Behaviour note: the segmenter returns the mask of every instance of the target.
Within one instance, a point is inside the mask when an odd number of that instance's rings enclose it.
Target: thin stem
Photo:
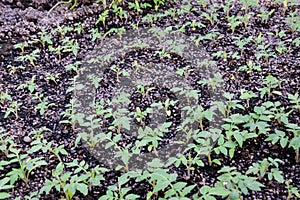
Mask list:
[[[60,158],[59,154],[55,153],[54,150],[50,149],[48,150],[55,155],[58,159],[60,163],[63,163],[61,157]]]
[[[285,13],[288,7],[288,3],[287,0],[285,0],[283,1],[284,9],[284,13]]]
[[[187,179],[190,179],[191,174],[190,176],[191,173],[189,172],[192,170],[190,170],[192,163],[190,162],[187,168]]]
[[[49,151],[55,155],[58,159],[60,163],[63,163],[61,157],[60,158],[59,154],[57,154],[54,150],[50,148],[45,144],[41,142],[40,143],[43,147],[47,147]]]
[[[158,153],[155,147],[153,147],[153,150],[156,156],[159,157]]]
[[[207,155],[209,164],[209,166],[212,166],[211,154],[210,150]]]
[[[299,149],[300,148],[296,149],[296,154],[295,158],[297,163],[299,162]]]
[[[52,7],[48,12],[48,15],[57,7],[61,4],[69,4],[73,1],[71,0],[67,1],[63,1],[59,2]],[[78,0],[75,0],[75,2],[73,6],[71,8],[72,10],[74,6],[75,8],[77,1]]]
[[[77,4],[77,1],[79,0],[74,0],[74,3],[70,9],[71,10],[75,8]]]
[[[288,193],[287,200],[291,200],[289,199],[293,196],[292,195],[289,191]]]
[[[199,126],[202,131],[203,131],[204,127],[203,129],[203,123],[201,118],[199,121]]]

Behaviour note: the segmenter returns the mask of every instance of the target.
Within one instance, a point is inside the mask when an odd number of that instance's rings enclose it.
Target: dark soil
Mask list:
[[[155,10],[148,9],[139,14],[132,11],[127,20],[121,20],[111,13],[105,27],[101,24],[95,25],[102,8],[91,1],[81,1],[73,11],[68,10],[69,5],[58,6],[50,15],[46,13],[59,1],[31,0],[26,1],[10,0],[1,0],[0,5],[0,91],[8,91],[15,100],[22,103],[19,109],[19,119],[12,115],[4,119],[6,107],[0,104],[0,125],[11,134],[17,144],[26,152],[30,146],[27,138],[32,139],[29,133],[42,127],[46,127],[51,130],[44,133],[44,138],[56,145],[64,145],[70,156],[62,156],[64,162],[75,160],[84,160],[91,166],[104,164],[93,157],[86,148],[82,146],[74,147],[76,134],[70,125],[58,123],[64,119],[62,114],[72,97],[72,93],[66,91],[71,85],[76,72],[66,71],[65,66],[76,61],[81,61],[100,41],[91,41],[91,34],[87,31],[96,27],[100,30],[108,30],[113,27],[122,27],[129,28],[148,13],[155,13]],[[193,30],[189,27],[185,29],[185,34],[191,36],[200,36],[213,30],[220,33],[223,37],[216,42],[209,40],[200,43],[210,55],[220,50],[238,52],[242,51],[232,42],[235,37],[246,38],[250,36],[256,36],[260,33],[275,33],[275,29],[286,30],[286,36],[281,38],[270,34],[266,42],[274,49],[278,41],[291,41],[300,37],[299,31],[291,32],[284,20],[287,15],[300,7],[296,6],[291,7],[284,14],[281,6],[262,3],[262,7],[275,10],[267,23],[262,22],[257,16],[259,10],[251,9],[255,17],[251,18],[246,28],[240,24],[233,34],[225,20],[226,16],[221,7],[216,10],[219,20],[212,26],[209,21],[199,18],[204,8],[195,4],[193,11],[177,19],[168,16],[157,20],[155,24],[160,27],[183,24],[187,21],[200,20],[206,27]],[[239,96],[241,88],[248,89],[258,94],[257,88],[262,86],[262,78],[270,74],[284,81],[279,89],[283,95],[299,92],[300,60],[300,48],[289,42],[290,51],[282,55],[278,53],[276,58],[270,57],[268,61],[260,60],[262,71],[249,73],[238,71],[236,67],[246,63],[250,59],[254,58],[256,51],[255,44],[251,42],[245,46],[241,57],[222,59],[214,57],[217,66],[223,77],[223,90]],[[224,166],[236,166],[237,170],[244,173],[253,163],[268,157],[279,158],[285,162],[280,167],[286,180],[293,179],[293,185],[300,189],[300,164],[295,162],[295,152],[291,149],[283,149],[279,146],[263,141],[267,136],[261,135],[257,138],[247,140],[242,148],[238,148],[233,159],[213,154],[213,158],[219,158]],[[70,32],[65,36],[78,39],[80,49],[77,56],[67,53],[62,53],[61,59],[38,43],[41,50],[34,67],[27,64],[25,69],[11,73],[8,65],[18,66],[23,63],[14,59],[22,54],[19,49],[14,49],[12,45],[37,38],[37,33],[42,30],[50,30],[59,26],[73,26],[79,22],[84,25],[83,33]],[[49,164],[45,167],[34,170],[31,175],[29,185],[19,180],[15,185],[11,199],[21,198],[42,187],[46,178],[51,179],[51,172],[59,162],[50,154],[41,154]],[[152,50],[145,49],[126,55],[124,66],[130,66],[134,59],[146,62],[162,62],[174,69],[184,65],[185,61],[175,56],[164,60],[159,56],[155,56]],[[260,181],[266,186],[261,192],[252,192],[243,199],[285,199],[287,195],[285,185],[265,178]],[[212,186],[216,181],[217,172],[222,166],[215,165],[210,166],[197,167],[187,182],[196,184],[195,194],[205,184]],[[132,93],[130,106],[133,111],[137,106],[146,109],[152,102],[163,101],[167,96],[172,98],[172,93],[166,88],[157,88],[144,97],[136,93]],[[48,102],[53,104],[42,116],[34,110],[37,103],[31,97],[27,89],[16,89],[19,85],[30,79],[35,76],[38,92],[48,97]],[[112,170],[105,174],[106,180],[85,197],[78,195],[73,199],[95,199],[106,192],[107,186],[115,183],[120,172]],[[98,92],[98,98],[105,96],[109,97],[116,80],[115,72],[109,71]],[[245,111],[237,110],[233,112],[252,112],[255,105],[259,105],[263,101],[279,101],[289,111],[291,106],[286,98],[274,95],[268,98],[253,100]],[[151,190],[151,186],[145,182],[135,183],[133,179],[127,184],[135,194],[141,195],[141,199],[146,199],[147,192]],[[174,130],[179,119],[180,108],[172,107],[172,116],[168,120],[173,122]],[[187,172],[184,167],[174,168],[169,169],[178,173],[178,180],[185,180]],[[299,111],[293,111],[288,118],[293,123],[300,124]],[[53,189],[49,195],[45,195],[42,199],[58,199],[64,197]],[[199,103],[206,107],[208,93],[202,88],[203,93]],[[241,6],[238,2],[229,14],[242,14]],[[190,77],[191,86],[203,77],[193,73]],[[175,8],[179,7],[180,2],[176,3],[167,3],[162,9]],[[46,73],[56,74],[56,82],[46,79]],[[129,143],[135,140],[130,135],[124,138],[124,143]],[[272,129],[285,129],[282,125],[274,122]],[[53,47],[63,38],[56,34]],[[151,27],[147,22],[140,22],[140,27]],[[172,138],[172,131],[165,136],[166,141]],[[25,53],[34,50],[25,47]],[[13,166],[8,166],[4,172],[8,172]],[[0,154],[0,160],[5,159],[4,154]],[[203,158],[206,164],[207,160]]]

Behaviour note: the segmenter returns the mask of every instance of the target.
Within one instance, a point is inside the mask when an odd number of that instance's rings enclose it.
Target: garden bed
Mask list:
[[[252,0],[230,1],[167,1],[162,0],[132,1],[82,1],[60,4],[56,1],[31,0],[26,2],[14,0],[1,0],[0,6],[0,199],[209,199],[300,199],[300,166],[299,162],[300,134],[300,100],[299,96],[300,56],[300,7],[297,1],[258,1]],[[181,50],[181,43],[176,41],[172,52],[160,47],[168,40],[162,40],[174,34],[191,42],[193,47],[205,52],[205,60],[189,53],[192,48]],[[128,37],[135,47],[115,57],[116,46],[122,49]],[[93,117],[88,119],[89,108],[84,106],[89,96],[95,105]],[[160,40],[156,43],[143,48],[138,38],[147,43],[147,37]],[[182,90],[195,103],[185,102],[178,95]],[[123,89],[122,98],[115,103],[116,89]],[[155,124],[155,116],[163,114],[165,123]],[[125,78],[133,80],[129,88],[124,89]],[[183,81],[186,87],[176,91],[175,85]],[[106,52],[113,57],[104,66]],[[156,66],[163,66],[161,73],[156,73],[155,77],[146,75],[162,69]],[[183,149],[172,147],[173,142],[183,144]],[[140,83],[138,79],[148,79],[147,84]],[[199,59],[202,63],[193,62]]]

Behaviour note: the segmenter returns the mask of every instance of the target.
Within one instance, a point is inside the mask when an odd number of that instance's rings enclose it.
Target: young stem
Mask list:
[[[156,156],[159,157],[158,153],[155,147],[153,147],[153,150]]]
[[[212,166],[211,154],[210,150],[207,155],[208,160],[209,164],[209,166]]]
[[[283,1],[284,9],[284,14],[286,12],[288,5],[288,1],[286,0]]]
[[[65,182],[64,184],[58,175],[54,177],[59,181],[59,183],[62,189],[65,187]],[[67,192],[68,191],[64,191],[65,196],[67,200],[70,200],[69,196]]]
[[[191,174],[190,173],[191,170],[190,170],[192,163],[189,163],[188,167],[187,168],[187,179],[190,179]]]
[[[128,173],[129,170],[129,166],[128,163],[129,162],[125,163],[125,169]]]
[[[58,159],[60,163],[63,163],[61,157],[58,155],[60,154],[58,154],[52,149],[48,148],[49,151],[55,155]],[[44,147],[48,147],[48,146],[41,142],[39,143]]]
[[[281,124],[281,122],[280,118],[277,118],[278,125],[279,124]]]
[[[201,118],[199,121],[199,126],[202,131],[203,131],[204,127],[203,129],[203,122]]]
[[[48,12],[48,15],[57,7],[61,4],[69,4],[73,1],[71,0],[67,1],[65,1],[59,2],[52,7]],[[73,6],[72,5],[72,7],[73,7]]]
[[[287,200],[291,200],[289,199],[293,196],[292,195],[289,191],[288,193]]]
[[[117,133],[120,134],[121,132],[121,127],[123,126],[119,125],[118,124]]]

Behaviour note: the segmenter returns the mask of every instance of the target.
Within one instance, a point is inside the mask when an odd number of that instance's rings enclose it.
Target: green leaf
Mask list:
[[[234,142],[232,141],[229,141],[225,142],[224,146],[228,148],[234,148],[238,145]]]
[[[54,185],[53,182],[47,179],[46,180],[45,185],[42,187],[40,193],[42,194],[44,192],[47,194],[49,194],[50,191]],[[59,184],[58,185],[59,187]],[[58,190],[59,192],[59,189]]]
[[[300,137],[296,137],[292,138],[292,140],[290,142],[289,147],[293,147],[295,149],[299,149],[300,147]]]
[[[156,187],[154,187],[152,192],[155,192],[153,193],[166,189],[164,188],[168,187],[169,183],[168,181],[160,181],[154,186]]]
[[[234,190],[235,191],[231,192],[230,196],[230,200],[240,200],[240,195],[238,191]]]
[[[221,165],[221,162],[217,159],[213,159],[212,162],[218,165]]]
[[[183,165],[187,166],[187,160],[184,155],[181,154],[180,157],[181,161]]]
[[[171,114],[171,111],[170,110],[166,110],[167,117],[168,116],[172,115]]]
[[[126,176],[128,175],[123,175],[120,177],[118,177],[118,182],[119,186],[123,185],[129,181],[128,177]]]
[[[229,150],[229,154],[230,158],[233,158],[234,157],[235,149],[233,148]]]
[[[243,137],[240,133],[234,133],[234,137],[238,143],[241,148],[243,145],[244,138]]]
[[[72,197],[76,192],[76,184],[74,183],[70,183],[72,184],[66,184],[66,185],[63,189],[63,191],[68,193],[69,197]]]
[[[222,146],[220,147],[219,148],[219,149],[221,152],[222,153],[225,155],[227,155],[227,153],[228,153],[226,148]]]
[[[12,171],[7,174],[8,177],[9,175],[10,180],[10,184],[13,185],[14,185],[14,184],[19,178],[20,176],[20,178],[24,177],[24,176],[21,170],[19,169],[15,169],[15,167]]]
[[[155,193],[153,192],[148,192],[146,198],[147,200],[151,199],[151,196]]]
[[[129,131],[130,131],[131,128],[129,119],[127,119],[126,122],[124,120],[122,124],[123,128],[124,128]]]
[[[64,149],[62,147],[62,150],[61,148],[59,152],[63,155],[68,155],[68,152]]]
[[[257,191],[261,191],[261,187],[264,187],[264,185],[256,181],[246,180],[245,183],[248,189],[249,188],[250,190]]]
[[[42,145],[40,144],[38,145],[36,145],[30,148],[28,152],[30,154],[34,153],[42,149]]]
[[[11,195],[8,193],[4,192],[0,192],[0,199],[6,199],[10,197]]]
[[[173,196],[176,195],[176,191],[174,189],[170,189],[165,193],[164,198],[168,198]]]
[[[212,189],[208,186],[205,185],[200,188],[200,192],[201,194],[205,194],[210,193],[208,192]]]
[[[274,177],[276,181],[281,182],[279,183],[283,183],[284,182],[284,178],[282,174],[282,171],[278,171],[276,170],[273,174]]]
[[[178,182],[174,184],[173,187],[175,189],[178,191],[180,191],[188,184],[185,182]]]
[[[76,189],[85,196],[88,194],[88,186],[86,184],[82,183],[77,183],[76,185]]]
[[[127,196],[126,194],[126,199],[131,200],[137,199],[141,196],[134,194],[128,194]]]
[[[286,147],[288,142],[288,137],[284,137],[286,138],[282,138],[280,141],[280,144],[282,148]]]
[[[271,92],[280,96],[282,96],[282,93],[279,91],[274,91],[276,90],[273,91]]]
[[[6,184],[10,181],[9,177],[6,177],[0,180],[0,190],[3,189],[3,188],[5,185]]]
[[[250,173],[257,174],[259,170],[255,167],[252,166],[250,167],[249,168],[246,172],[246,174],[252,174]]]
[[[151,167],[156,168],[160,168],[164,166],[164,165],[159,158],[154,158],[152,161],[147,163],[148,166]]]
[[[228,196],[230,193],[230,191],[229,191],[224,188],[211,188],[210,190],[209,188],[209,193],[213,195],[222,196]]]
[[[119,133],[118,136],[117,134],[114,138],[113,136],[113,141],[116,143],[120,140],[121,136]]]
[[[166,163],[167,168],[168,167],[174,163],[179,159],[175,157],[171,157],[167,160],[169,161]]]
[[[196,186],[197,185],[189,185],[191,186],[184,187],[182,191],[182,194],[185,195],[189,194]]]
[[[218,172],[219,173],[225,173],[230,172],[237,169],[235,168],[237,167],[233,167],[225,166],[221,168]]]
[[[216,200],[216,198],[212,196],[205,196],[204,199],[207,200]]]
[[[195,162],[198,166],[203,167],[205,165],[202,160],[196,160]],[[213,161],[213,163],[215,159],[216,160],[215,158]],[[216,164],[218,164],[217,162]]]
[[[113,142],[109,142],[105,145],[105,149],[107,149],[113,146],[115,144]]]
[[[63,163],[59,163],[56,167],[55,171],[56,171],[60,174],[62,172],[64,168],[64,164]]]

